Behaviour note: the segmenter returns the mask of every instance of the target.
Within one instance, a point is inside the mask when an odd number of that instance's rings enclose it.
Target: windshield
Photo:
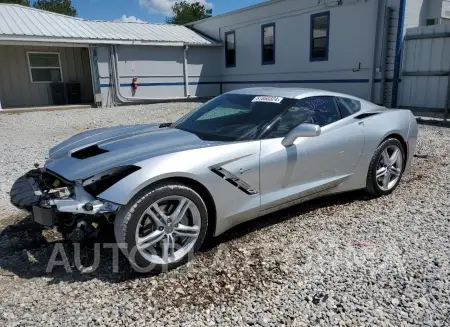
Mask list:
[[[208,102],[196,110],[183,117],[171,126],[175,128],[190,132],[205,140],[218,141],[244,141],[257,139],[263,130],[277,117],[283,113],[285,109],[294,105],[298,100],[272,96],[261,96],[238,94],[224,94]]]

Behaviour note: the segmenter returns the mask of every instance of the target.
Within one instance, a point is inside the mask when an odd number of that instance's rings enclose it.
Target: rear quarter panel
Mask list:
[[[417,130],[415,138],[410,136],[410,127],[411,123],[415,124],[415,120],[414,117],[409,110],[397,110],[385,109],[379,114],[362,119],[364,130],[364,149],[358,165],[355,170],[353,177],[341,187],[345,190],[358,189],[365,188],[367,175],[370,163],[377,148],[383,141],[385,139],[391,135],[396,134],[402,137],[402,139],[410,144],[410,154],[408,158],[407,168],[409,166],[417,137]],[[336,191],[342,191],[340,188]]]

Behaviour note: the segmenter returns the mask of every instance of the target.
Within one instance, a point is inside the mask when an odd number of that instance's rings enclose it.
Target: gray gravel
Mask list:
[[[43,163],[50,147],[75,134],[91,129],[117,125],[138,124],[150,122],[163,122],[174,121],[184,114],[197,107],[199,103],[189,102],[191,103],[159,104],[141,106],[119,107],[104,109],[89,109],[62,111],[24,113],[20,114],[0,114],[0,217],[10,214],[16,214],[20,212],[9,204],[9,191],[13,182],[25,172],[34,168],[33,163]]]
[[[196,326],[242,326],[249,325],[272,326],[409,326],[450,326],[450,320],[450,219],[449,215],[450,175],[450,128],[430,125],[430,121],[420,125],[418,153],[412,168],[393,195],[377,199],[366,198],[358,192],[331,197],[305,204],[261,218],[234,229],[212,242],[189,264],[169,273],[157,276],[137,276],[123,263],[120,273],[112,273],[110,252],[103,250],[99,269],[91,274],[65,273],[60,269],[46,275],[45,269],[58,236],[48,231],[43,235],[18,211],[9,206],[6,193],[14,179],[36,162],[41,162],[47,148],[62,139],[88,128],[151,121],[171,121],[196,105],[179,103],[103,110],[98,109],[13,115],[0,115],[0,184],[0,225],[16,224],[5,228],[0,234],[0,325],[13,326],[32,325],[55,326],[59,325]],[[85,260],[92,259],[92,249],[86,245],[81,252]]]

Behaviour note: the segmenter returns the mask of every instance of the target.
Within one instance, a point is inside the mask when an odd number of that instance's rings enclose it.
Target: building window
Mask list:
[[[427,19],[426,22],[426,26],[436,25],[437,23],[437,19],[433,18],[429,19]]]
[[[329,43],[329,36],[330,16],[330,12],[325,12],[311,15],[311,33],[310,56],[310,61],[328,61]]]
[[[262,64],[265,65],[270,64],[274,64],[275,62],[275,23],[271,23],[262,26]]]
[[[31,83],[41,83],[62,82],[62,75],[60,57],[59,53],[41,52],[27,52],[29,68]]]
[[[227,32],[225,35],[225,49],[226,55],[226,67],[235,67],[236,65],[236,51],[235,32],[233,31],[231,32]]]

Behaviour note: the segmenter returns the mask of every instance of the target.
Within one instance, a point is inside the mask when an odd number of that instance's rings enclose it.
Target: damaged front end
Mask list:
[[[18,208],[29,211],[36,223],[49,228],[56,227],[67,238],[75,242],[80,241],[85,238],[94,238],[98,235],[99,227],[111,224],[120,205],[103,200],[96,196],[125,176],[135,170],[128,167],[120,167],[84,180],[68,181],[45,168],[39,168],[30,171],[16,181],[10,191],[11,203]]]

